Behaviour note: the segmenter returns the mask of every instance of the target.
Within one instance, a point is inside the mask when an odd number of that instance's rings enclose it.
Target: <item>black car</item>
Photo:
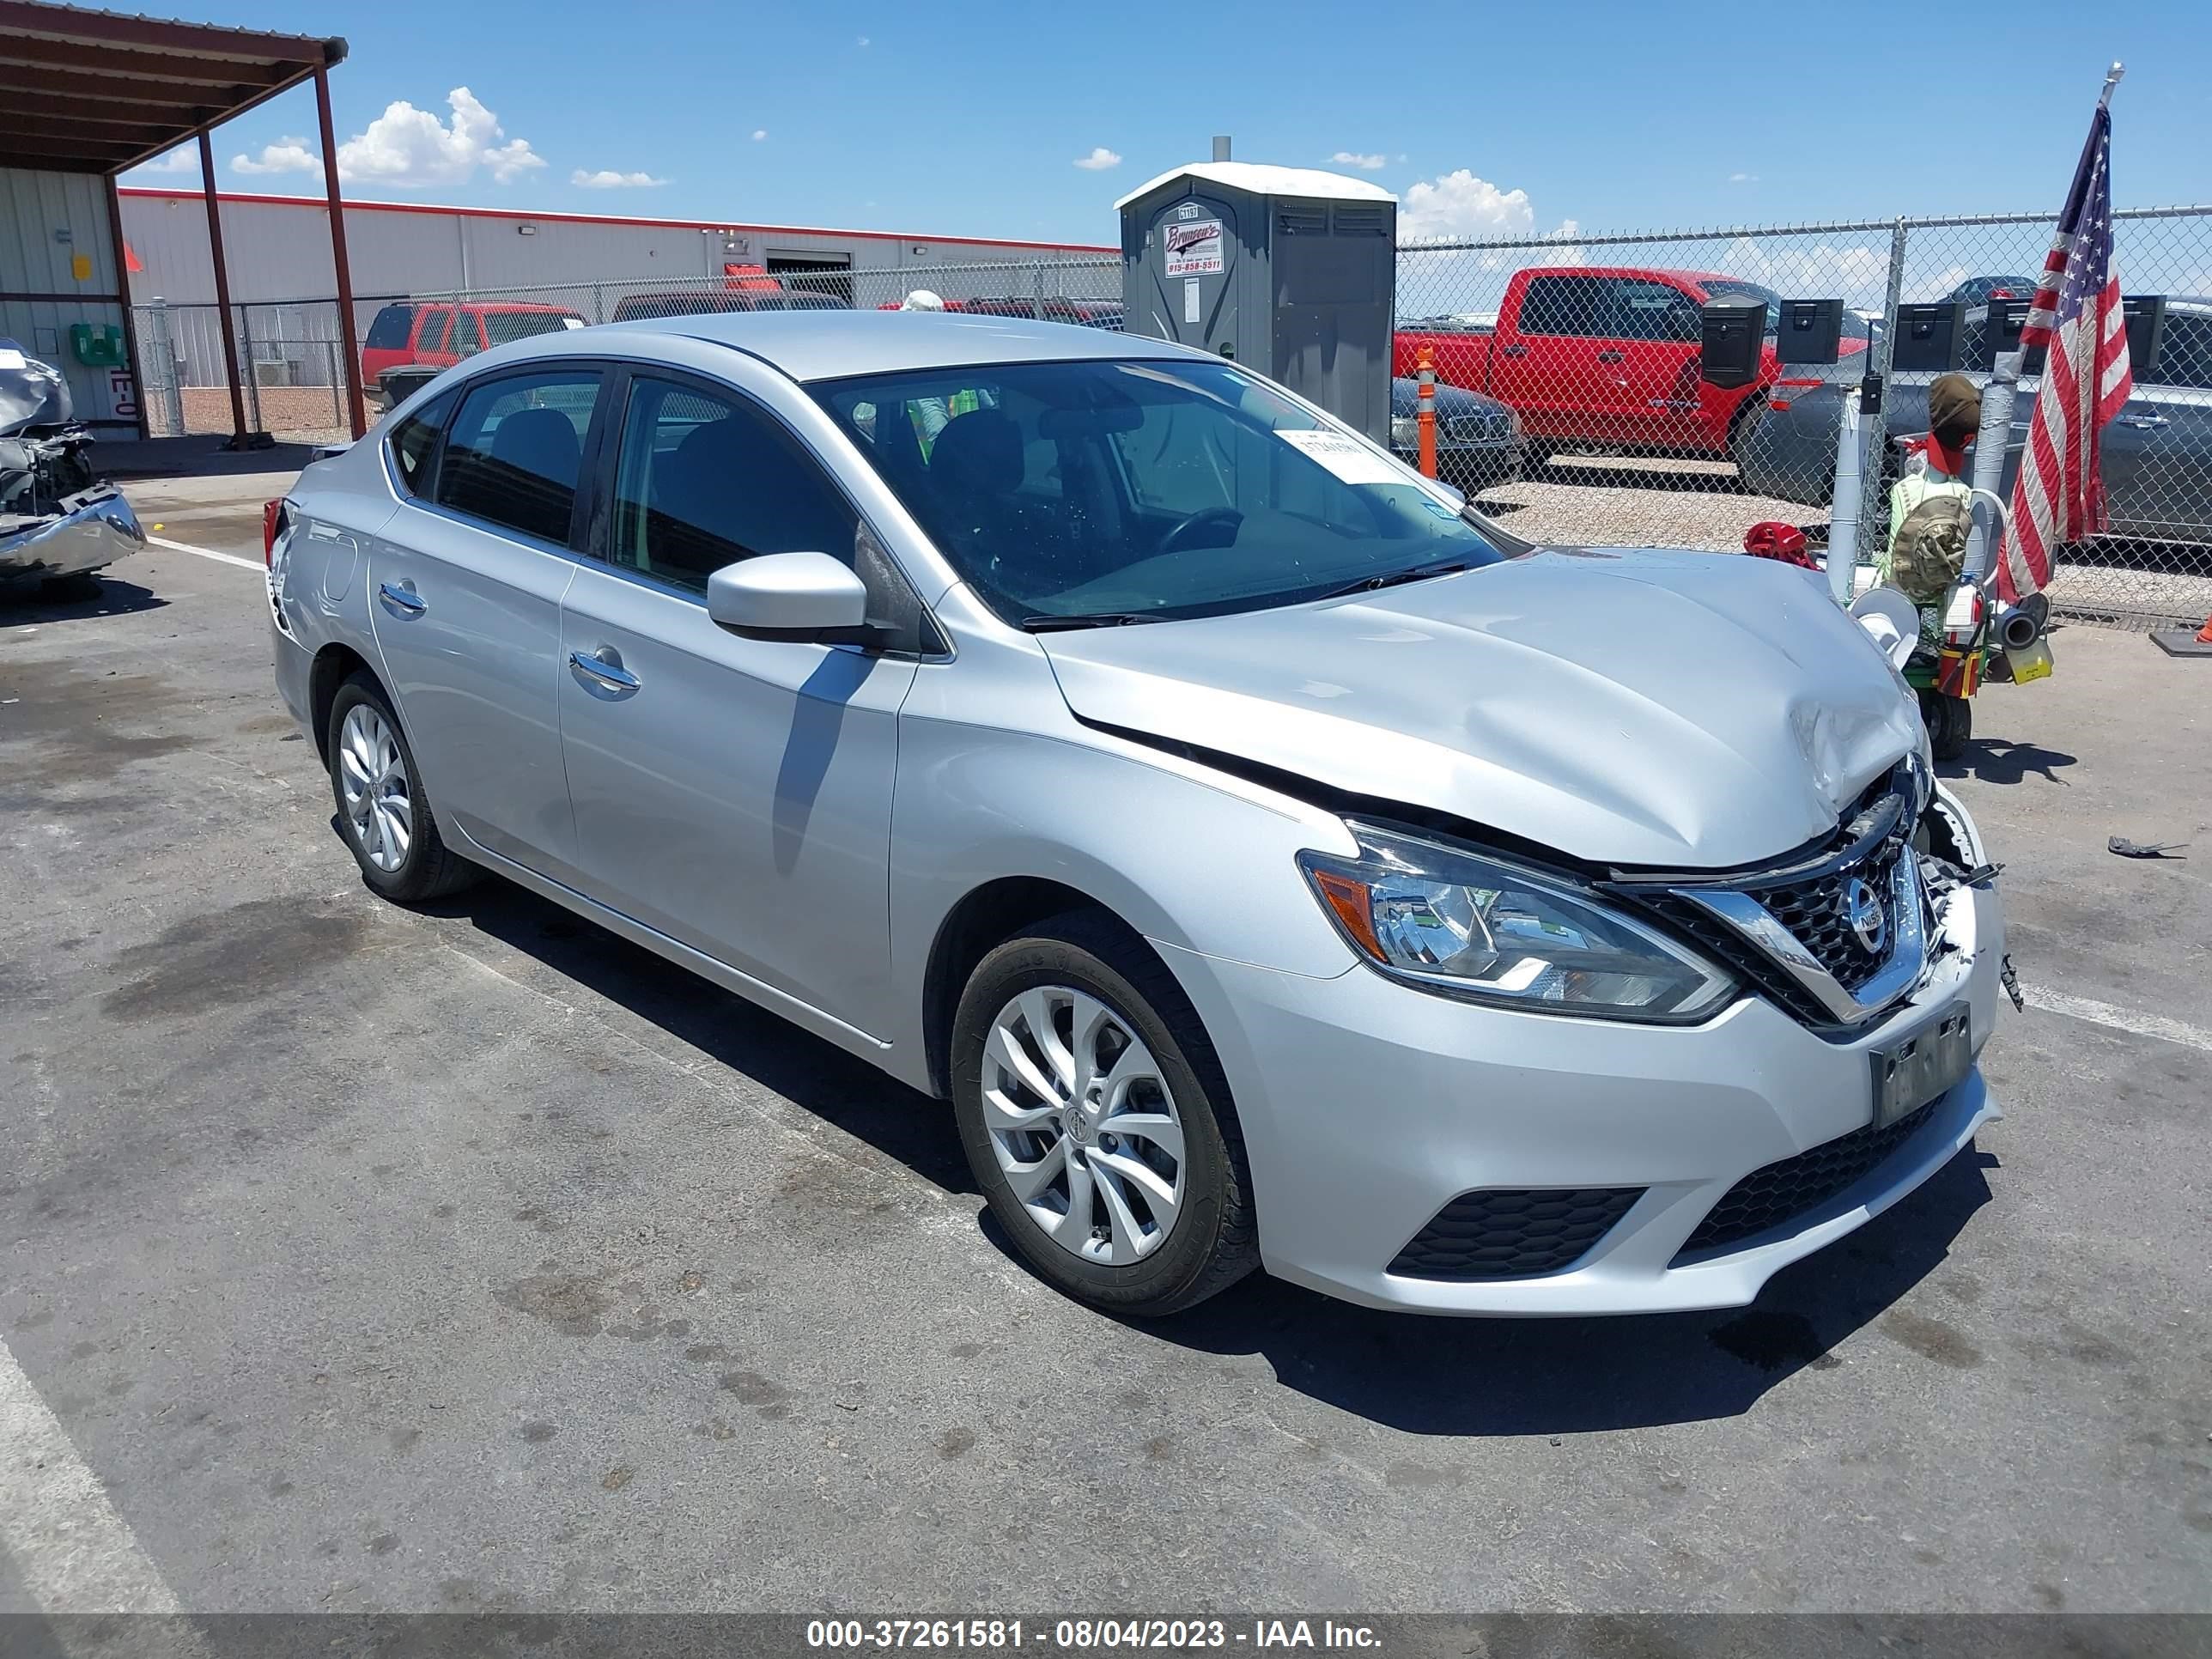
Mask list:
[[[1438,478],[1470,495],[1520,477],[1522,465],[1522,443],[1518,417],[1505,404],[1483,395],[1440,382],[1435,386],[1436,441]],[[1402,460],[1417,461],[1419,388],[1414,378],[1401,376],[1392,379],[1390,447]]]

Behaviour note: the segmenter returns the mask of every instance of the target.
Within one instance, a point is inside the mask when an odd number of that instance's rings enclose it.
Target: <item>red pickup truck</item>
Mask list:
[[[1518,411],[1529,449],[1536,453],[1581,445],[1734,458],[1778,374],[1771,336],[1780,298],[1763,285],[1718,273],[1633,267],[1571,266],[1522,270],[1510,278],[1494,325],[1462,324],[1447,319],[1408,322],[1395,334],[1393,373],[1411,375],[1421,345],[1432,346],[1438,380],[1495,398]],[[1761,374],[1754,385],[1723,390],[1700,379],[1701,304],[1719,295],[1752,295],[1767,301],[1769,335]],[[1847,315],[1843,352],[1863,350],[1868,338],[1864,324]]]

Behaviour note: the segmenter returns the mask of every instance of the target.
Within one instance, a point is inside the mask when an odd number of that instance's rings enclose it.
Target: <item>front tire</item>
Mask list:
[[[1066,1294],[1115,1314],[1152,1318],[1183,1310],[1225,1289],[1257,1264],[1256,1239],[1241,1133],[1213,1048],[1173,976],[1144,944],[1099,913],[1072,912],[1038,924],[991,951],[972,974],[956,1014],[951,1046],[954,1113],[972,1170],[998,1221],[1033,1270]]]
[[[325,745],[341,831],[368,885],[381,896],[400,903],[419,903],[458,890],[480,878],[481,871],[445,846],[402,726],[380,688],[366,674],[357,673],[343,683],[331,705]]]

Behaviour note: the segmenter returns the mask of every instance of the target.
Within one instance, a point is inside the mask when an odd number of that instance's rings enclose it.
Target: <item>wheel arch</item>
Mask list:
[[[1033,876],[1007,876],[988,880],[963,896],[939,923],[928,953],[922,988],[922,1036],[930,1088],[941,1098],[951,1096],[950,1055],[951,1030],[961,996],[977,965],[994,948],[1036,922],[1075,910],[1103,917],[1149,953],[1152,948],[1139,930],[1109,906],[1066,883]]]
[[[367,676],[390,704],[390,695],[372,665],[356,650],[340,641],[322,646],[313,659],[309,678],[309,713],[318,754],[325,764],[329,763],[328,731],[331,710],[340,687],[357,672]]]

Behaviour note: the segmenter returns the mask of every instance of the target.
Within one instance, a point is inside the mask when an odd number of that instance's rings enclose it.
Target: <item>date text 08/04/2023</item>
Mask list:
[[[1300,1649],[1380,1650],[1381,1636],[1369,1626],[1330,1620],[1261,1619],[1235,1622],[1216,1618],[1175,1619],[1132,1617],[1097,1619],[848,1619],[809,1620],[805,1632],[807,1648],[823,1650],[946,1650],[987,1653],[1028,1648],[1075,1651],[1122,1650]]]

